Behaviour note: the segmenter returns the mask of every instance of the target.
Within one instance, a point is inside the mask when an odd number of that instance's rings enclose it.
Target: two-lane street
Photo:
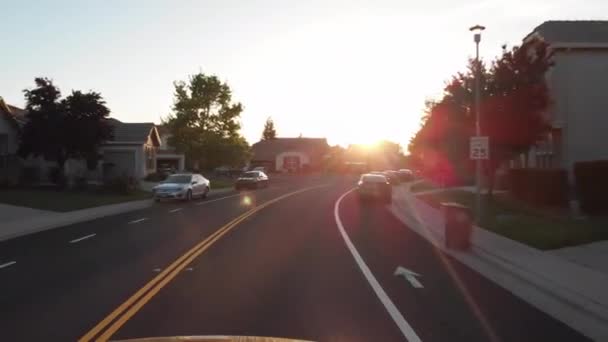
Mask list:
[[[109,217],[4,242],[0,246],[0,261],[15,260],[16,264],[0,270],[0,329],[4,340],[69,340],[110,337],[114,339],[183,335],[249,335],[283,337],[322,341],[493,341],[586,340],[581,335],[541,312],[439,251],[392,216],[385,205],[361,204],[351,190],[356,179],[349,177],[324,176],[293,176],[259,191],[228,193],[189,203],[161,203],[147,209]]]

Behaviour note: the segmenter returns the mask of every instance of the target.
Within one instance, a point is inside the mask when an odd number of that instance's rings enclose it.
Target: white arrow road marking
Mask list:
[[[134,224],[142,222],[146,220],[148,220],[148,218],[140,218],[142,219],[138,219],[128,222],[128,224]]]
[[[417,277],[421,277],[422,276],[412,271],[401,266],[398,266],[395,271],[394,274],[396,276],[402,276],[415,288],[423,288],[423,285],[418,281]]]
[[[90,234],[70,241],[68,242],[72,244],[74,243],[77,243],[86,239],[92,238],[92,237],[96,236],[95,232],[94,234]]]
[[[339,206],[343,198],[354,190],[350,190],[345,193],[335,202],[334,211],[334,217],[340,233],[346,245],[353,257],[359,268],[377,296],[391,317],[402,333],[409,342],[421,342],[421,340],[400,312],[381,286],[359,253],[346,232],[339,216]]]
[[[173,213],[183,210],[183,208],[176,208],[168,211],[170,212],[168,213]]]
[[[12,261],[2,264],[0,264],[0,269],[8,267],[13,265],[16,264],[16,261]]]

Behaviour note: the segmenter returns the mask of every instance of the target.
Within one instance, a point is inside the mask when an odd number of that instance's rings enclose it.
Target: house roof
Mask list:
[[[158,145],[160,140],[154,123],[149,122],[143,123],[124,123],[118,120],[112,118],[107,120],[113,127],[113,142],[130,143],[140,143],[142,144],[148,141],[148,137],[152,134]]]
[[[253,157],[254,160],[265,160],[269,161],[275,159],[278,153],[290,151],[296,151],[311,154],[323,154],[329,147],[325,138],[277,138],[270,140],[263,140],[252,145]]]
[[[541,36],[547,43],[579,43],[604,44],[608,43],[608,21],[546,21],[534,29],[529,35],[524,38],[524,41],[534,34]]]
[[[19,127],[25,123],[25,110],[5,103],[2,97],[0,97],[0,113],[4,116],[11,122]]]

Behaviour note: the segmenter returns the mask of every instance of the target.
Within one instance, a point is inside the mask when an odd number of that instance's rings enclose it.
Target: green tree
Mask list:
[[[276,132],[274,124],[274,122],[270,116],[266,121],[264,127],[262,135],[262,140],[271,140],[276,139]]]
[[[186,154],[186,160],[191,168],[197,166],[204,169],[209,169],[224,165],[237,166],[244,164],[249,152],[249,146],[239,132],[240,128],[239,118],[243,108],[241,104],[232,102],[232,94],[228,84],[219,80],[217,76],[200,73],[189,77],[188,82],[180,81],[175,82],[174,103],[172,113],[162,121],[167,125],[171,135],[169,143],[178,151]]]
[[[27,120],[21,135],[21,140],[18,153],[24,158],[30,155],[42,156],[47,160],[56,161],[61,170],[68,158],[85,159],[90,168],[94,167],[98,158],[98,149],[101,144],[112,137],[112,128],[106,120],[110,112],[100,94],[95,92],[83,93],[79,91],[74,91],[68,97],[60,100],[61,92],[49,78],[35,78],[36,87],[29,90],[24,90],[26,100]]]

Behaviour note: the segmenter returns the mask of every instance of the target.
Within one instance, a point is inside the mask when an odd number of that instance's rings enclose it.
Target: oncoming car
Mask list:
[[[210,181],[201,175],[199,174],[174,174],[168,176],[165,180],[153,188],[154,199],[158,202],[162,199],[179,199],[188,201],[196,197],[205,198],[210,190]]]
[[[363,174],[358,182],[357,191],[360,199],[364,200],[368,199],[379,200],[385,203],[392,203],[392,189],[391,185],[387,179],[386,176],[378,174]]]

